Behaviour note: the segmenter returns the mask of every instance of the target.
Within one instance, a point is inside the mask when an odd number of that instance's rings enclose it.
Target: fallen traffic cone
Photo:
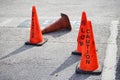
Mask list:
[[[50,25],[44,29],[42,31],[43,34],[52,32],[57,31],[63,29],[71,30],[72,29],[68,16],[65,14],[61,13],[61,18],[59,19],[55,22]]]
[[[36,8],[34,5],[32,8],[32,16],[31,25],[30,36],[30,40],[24,44],[29,45],[33,45],[40,46],[44,44],[46,41],[47,43],[47,39],[45,38],[43,38],[42,33],[40,28],[37,14]]]
[[[84,42],[85,45],[84,46],[82,50],[82,57],[80,63],[77,65],[76,72],[77,73],[83,74],[81,73],[88,74],[101,74],[101,68],[98,62],[97,53],[96,52],[96,48],[95,44],[94,37],[92,29],[92,26],[90,21],[88,21],[87,26],[86,32],[86,36]]]
[[[79,31],[77,41],[77,50],[72,52],[72,54],[77,55],[81,55],[82,53],[82,48],[84,44],[85,33],[87,21],[86,13],[84,12],[82,12],[81,22]]]

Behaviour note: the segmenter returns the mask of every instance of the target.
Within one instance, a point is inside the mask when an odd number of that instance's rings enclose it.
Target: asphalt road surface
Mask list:
[[[0,0],[0,80],[120,80],[120,58],[119,60],[120,52],[120,41],[120,8],[119,10],[120,1],[118,0],[72,0],[74,1],[68,0],[63,0],[65,1],[59,0],[60,1],[52,0]],[[95,39],[96,44],[98,52],[98,56],[99,64],[101,65],[102,71],[101,75],[78,74],[75,73],[75,69],[81,58],[80,56],[71,55],[71,52],[75,50],[76,49],[77,41],[77,37],[80,23],[81,15],[82,11],[85,11],[87,15],[87,19],[92,21],[93,28]],[[28,39],[29,41],[29,33],[31,17],[31,9],[34,4],[36,6],[40,24],[41,28],[42,29],[46,27],[61,17],[59,13],[64,13],[68,15],[73,29],[72,30],[71,32],[61,31],[56,32],[44,35],[43,36],[47,38],[48,38],[48,42],[43,45],[42,47],[28,46],[24,45],[24,44]]]

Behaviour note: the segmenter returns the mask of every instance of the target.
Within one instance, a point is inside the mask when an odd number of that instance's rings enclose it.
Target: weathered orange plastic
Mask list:
[[[82,14],[80,26],[77,39],[77,47],[76,51],[72,52],[72,54],[79,55],[83,54],[82,53],[82,48],[84,44],[85,32],[87,23],[87,19],[86,14],[83,10]]]
[[[42,32],[43,34],[52,32],[57,31],[62,29],[71,30],[72,29],[68,16],[65,14],[61,13],[61,18],[56,21],[48,26],[42,30]]]
[[[30,43],[35,44],[37,44],[44,41],[40,28],[40,27],[37,14],[36,7],[34,5],[32,8],[32,17],[31,24],[30,37]]]

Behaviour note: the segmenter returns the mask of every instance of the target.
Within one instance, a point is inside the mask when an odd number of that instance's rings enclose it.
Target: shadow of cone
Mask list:
[[[47,43],[47,39],[45,38],[43,38],[42,33],[40,28],[37,14],[36,8],[34,5],[32,8],[32,16],[31,25],[30,36],[30,40],[24,44],[29,45],[42,46],[46,41]]]
[[[70,30],[70,32],[72,28],[68,17],[66,14],[61,13],[61,18],[56,21],[47,27],[42,30],[42,32],[43,34],[52,32],[64,29],[66,30]]]
[[[87,23],[87,19],[86,14],[83,10],[82,14],[80,28],[78,33],[77,42],[77,50],[72,52],[72,54],[77,55],[81,55],[82,53],[82,48],[84,44],[85,32],[86,27]]]
[[[83,74],[81,73],[88,74],[101,74],[101,70],[102,72],[100,65],[99,65],[97,56],[95,43],[94,39],[94,35],[92,29],[92,25],[90,21],[87,22],[86,35],[84,36],[86,36],[84,41],[84,45],[82,49],[82,55],[80,63],[78,64],[76,69],[76,73],[80,73]]]

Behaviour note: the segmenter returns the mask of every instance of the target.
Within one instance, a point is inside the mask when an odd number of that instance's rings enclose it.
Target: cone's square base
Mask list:
[[[26,43],[25,41],[25,45],[30,45],[37,46],[41,46],[49,40],[46,38],[44,38],[44,41],[40,43],[36,44],[33,44],[27,41]]]
[[[91,74],[96,75],[100,75],[102,71],[101,67],[100,67],[97,69],[93,71],[87,71],[81,70],[78,66],[77,64],[76,71],[75,70],[76,74]]]
[[[77,55],[81,56],[83,54],[81,52],[73,51],[72,53],[73,55]]]

